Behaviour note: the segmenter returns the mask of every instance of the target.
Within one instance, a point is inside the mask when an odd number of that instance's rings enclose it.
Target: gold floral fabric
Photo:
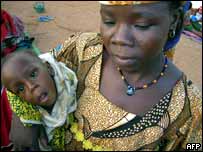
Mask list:
[[[63,49],[59,53],[55,53],[58,60],[66,63],[70,67],[75,65],[75,71],[77,74],[79,80],[78,95],[78,107],[75,114],[78,120],[80,128],[89,140],[94,144],[117,151],[122,150],[124,151],[129,150],[177,150],[186,149],[186,143],[202,143],[202,135],[201,131],[202,127],[201,123],[202,111],[201,106],[202,104],[201,95],[197,89],[196,91],[194,85],[187,85],[187,81],[184,77],[176,84],[171,92],[171,98],[165,112],[156,124],[156,125],[148,127],[133,135],[124,137],[112,138],[93,137],[93,133],[99,131],[105,131],[107,130],[116,124],[122,124],[121,121],[129,113],[121,108],[113,104],[104,97],[99,91],[99,84],[102,61],[102,52],[103,48],[100,34],[92,33],[81,33],[73,36],[65,42]],[[68,146],[73,148],[71,149],[76,151],[79,144],[77,143]]]
[[[105,149],[110,149],[116,151],[146,150],[151,151],[160,150],[164,151],[179,150],[186,150],[186,143],[202,143],[202,96],[193,84],[188,86],[187,80],[185,76],[179,80],[172,90],[161,98],[157,105],[150,109],[143,118],[140,118],[134,114],[132,114],[113,104],[104,97],[99,91],[99,81],[101,76],[102,56],[103,46],[100,34],[94,33],[77,33],[66,40],[61,51],[51,50],[52,53],[58,61],[62,61],[70,68],[76,72],[78,79],[77,97],[78,101],[78,107],[75,113],[75,117],[77,118],[79,128],[84,134],[86,139],[90,140],[93,145],[98,145]],[[82,143],[76,141],[74,137],[67,140],[72,140],[66,146],[66,150],[84,150],[82,147]],[[136,129],[132,131],[130,127],[135,127]],[[108,133],[106,136],[103,132]],[[111,134],[115,134],[114,138]],[[123,137],[119,137],[121,133]],[[129,124],[133,122],[131,126]]]

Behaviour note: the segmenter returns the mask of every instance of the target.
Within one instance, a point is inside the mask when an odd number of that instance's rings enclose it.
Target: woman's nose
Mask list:
[[[121,24],[117,26],[115,30],[114,34],[112,38],[112,43],[116,45],[127,46],[133,47],[131,46],[133,46],[133,42],[131,38],[131,36],[130,27],[128,25],[124,24]]]

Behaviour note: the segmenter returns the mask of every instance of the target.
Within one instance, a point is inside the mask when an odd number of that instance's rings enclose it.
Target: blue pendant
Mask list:
[[[128,88],[126,92],[128,96],[131,96],[135,94],[135,88],[129,85],[128,84]]]

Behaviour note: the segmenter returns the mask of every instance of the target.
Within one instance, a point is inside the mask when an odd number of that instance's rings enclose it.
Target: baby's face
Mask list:
[[[54,103],[56,99],[57,89],[56,91],[55,83],[53,79],[48,71],[48,69],[44,63],[38,61],[31,56],[27,55],[23,58],[13,58],[6,62],[3,68],[2,73],[2,81],[6,88],[22,98],[23,99],[32,104],[47,107],[51,107]]]

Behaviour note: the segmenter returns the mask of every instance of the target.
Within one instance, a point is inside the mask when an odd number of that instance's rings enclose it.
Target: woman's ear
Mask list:
[[[170,29],[176,29],[177,26],[181,16],[181,10],[182,12],[181,8],[176,9],[175,11],[171,12],[171,18]]]
[[[51,76],[54,77],[55,73],[53,69],[49,63],[47,62],[44,63],[47,68],[48,71]]]
[[[176,35],[179,30],[181,30],[183,22],[183,17],[181,17],[182,11],[183,11],[181,7],[179,7],[179,8],[172,12],[171,13],[171,17],[170,21],[171,20],[169,28],[169,39]]]

